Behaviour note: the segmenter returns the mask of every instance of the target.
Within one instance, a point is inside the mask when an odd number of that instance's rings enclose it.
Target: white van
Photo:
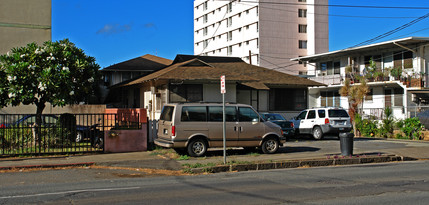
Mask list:
[[[209,147],[223,147],[223,109],[221,103],[175,103],[164,105],[158,125],[158,136],[155,142],[156,145],[164,147],[173,148],[179,153],[185,153],[195,157],[203,156]],[[256,111],[251,106],[243,104],[228,104],[225,106],[226,124],[226,147],[238,147],[251,148],[260,147],[264,153],[275,153],[278,149],[285,141],[280,127],[272,122],[264,121]]]

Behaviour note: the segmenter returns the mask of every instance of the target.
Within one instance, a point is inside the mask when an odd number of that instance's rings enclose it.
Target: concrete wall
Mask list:
[[[4,54],[12,48],[25,46],[29,43],[34,42],[41,44],[46,41],[51,40],[51,0],[0,0],[0,54]]]
[[[49,104],[47,104],[43,112],[45,114],[54,114],[71,113],[75,114],[86,113],[97,114],[104,113],[106,108],[106,105],[73,105],[61,107],[54,107]],[[18,106],[10,106],[0,109],[0,114],[35,114],[36,112],[36,106],[34,105],[22,105]]]
[[[105,141],[105,145],[104,150],[107,153],[128,152],[147,151],[147,124],[142,124],[142,128],[139,130],[113,130],[105,131],[104,137]]]

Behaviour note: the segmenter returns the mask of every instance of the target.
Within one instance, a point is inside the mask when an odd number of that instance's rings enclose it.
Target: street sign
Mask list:
[[[226,75],[222,75],[221,78],[221,93],[224,94],[226,93],[225,76]]]

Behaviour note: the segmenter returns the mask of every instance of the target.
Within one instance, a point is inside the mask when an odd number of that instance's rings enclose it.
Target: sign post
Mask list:
[[[222,75],[220,84],[221,86],[221,90],[220,90],[222,95],[223,107],[223,159],[225,165],[226,163],[226,123],[225,106],[225,94],[226,92],[225,77],[226,76]]]

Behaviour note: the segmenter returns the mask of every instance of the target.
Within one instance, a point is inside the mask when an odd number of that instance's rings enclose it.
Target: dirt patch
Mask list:
[[[88,167],[91,169],[99,169],[118,170],[126,170],[140,172],[142,173],[140,174],[117,174],[117,176],[122,177],[144,177],[142,174],[148,175],[165,176],[180,176],[193,175],[188,173],[184,173],[183,171],[165,170],[157,169],[139,168],[119,167],[99,166],[94,166],[96,165]]]

